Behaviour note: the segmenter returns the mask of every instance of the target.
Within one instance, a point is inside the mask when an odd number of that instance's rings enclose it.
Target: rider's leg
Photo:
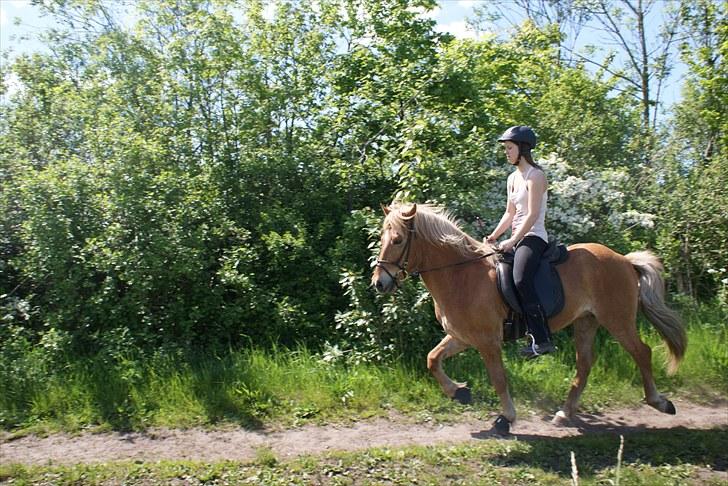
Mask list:
[[[541,354],[537,352],[538,347],[542,347],[544,352],[551,352],[554,348],[550,343],[550,333],[544,312],[537,296],[534,283],[535,275],[540,264],[541,257],[546,248],[547,244],[544,240],[536,236],[527,236],[520,242],[515,251],[513,270],[514,282],[516,286],[529,330],[533,340],[534,355]]]

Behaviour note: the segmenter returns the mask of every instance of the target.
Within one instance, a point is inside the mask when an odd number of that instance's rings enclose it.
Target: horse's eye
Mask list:
[[[401,244],[403,240],[402,236],[398,234],[395,234],[392,239],[392,244],[397,245]]]

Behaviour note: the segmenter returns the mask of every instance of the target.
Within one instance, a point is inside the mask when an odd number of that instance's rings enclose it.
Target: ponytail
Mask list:
[[[543,171],[543,168],[541,166],[534,162],[533,157],[531,153],[531,147],[527,143],[523,142],[518,142],[519,152],[519,161],[521,156],[532,166],[538,169]]]

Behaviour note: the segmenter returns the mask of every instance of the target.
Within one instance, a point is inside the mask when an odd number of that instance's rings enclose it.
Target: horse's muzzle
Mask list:
[[[394,292],[397,288],[397,283],[394,278],[387,272],[376,271],[372,278],[372,285],[376,290],[377,292],[386,294]]]
[[[380,293],[390,293],[394,290],[395,286],[393,285],[387,285],[387,286],[379,280],[377,280],[374,284],[375,289]]]

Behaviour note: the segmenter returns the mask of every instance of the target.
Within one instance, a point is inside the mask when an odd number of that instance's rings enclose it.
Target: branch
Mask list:
[[[678,27],[682,18],[681,13],[682,9],[678,9],[677,13],[673,19],[672,25],[668,28],[666,41],[663,45],[662,54],[657,58],[662,60],[662,64],[657,73],[657,79],[658,81],[656,90],[655,103],[659,104],[662,91],[662,86],[669,68],[667,66],[667,57],[670,49],[675,39]],[[657,109],[654,109],[652,126],[654,127],[657,125]]]
[[[641,85],[625,75],[618,72],[613,71],[606,65],[586,57],[572,49],[564,46],[564,47],[568,52],[584,61],[594,65],[602,69],[607,72],[613,76],[621,79],[639,88],[641,87]]]
[[[600,5],[602,9],[601,15],[596,15],[602,25],[606,27],[610,33],[616,35],[629,58],[633,67],[637,73],[642,72],[627,41],[623,36],[619,27],[607,9],[607,7],[603,0],[600,0]],[[604,21],[602,15],[610,22],[608,26]]]

